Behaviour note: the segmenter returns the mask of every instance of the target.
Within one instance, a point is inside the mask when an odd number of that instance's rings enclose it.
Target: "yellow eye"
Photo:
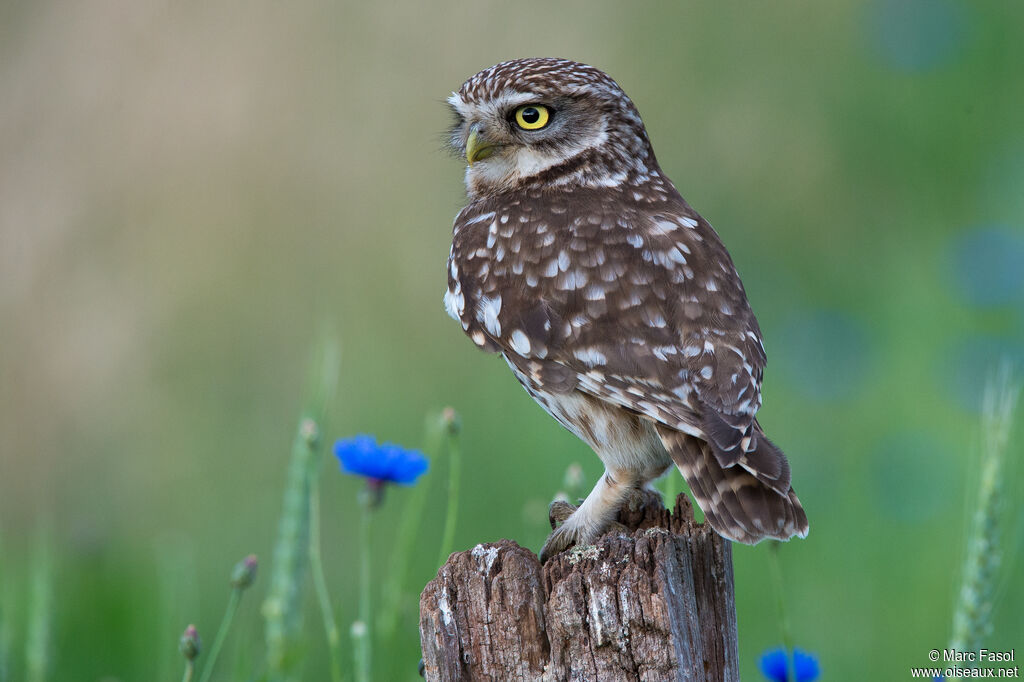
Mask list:
[[[515,121],[519,127],[525,130],[538,130],[545,127],[549,123],[550,117],[550,112],[548,108],[542,105],[527,105],[518,108],[515,112]]]

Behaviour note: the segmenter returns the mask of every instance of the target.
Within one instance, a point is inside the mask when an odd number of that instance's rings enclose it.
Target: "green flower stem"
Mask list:
[[[440,553],[437,563],[439,567],[446,562],[453,548],[459,497],[461,450],[458,437],[459,430],[459,417],[451,408],[446,408],[442,418],[445,422],[445,444],[448,455],[449,474],[448,489],[448,502]]]
[[[187,660],[183,677],[181,682],[192,682],[194,677],[195,665],[193,660]]]
[[[335,390],[339,355],[335,344],[322,343],[311,366],[310,393],[294,442],[286,480],[283,506],[272,562],[268,594],[262,609],[265,620],[267,679],[271,682],[297,680],[301,651],[301,636],[303,604],[302,591],[308,558],[310,497],[311,486],[320,466],[320,424]]]
[[[200,682],[208,682],[211,676],[221,649],[229,631],[240,602],[242,588],[234,587],[231,592],[225,613],[205,664],[200,678]]]
[[[319,475],[311,482],[310,493],[310,537],[309,554],[315,591],[319,602],[329,650],[331,678],[333,682],[338,682],[342,679],[340,637],[336,619],[329,594],[322,561],[320,531]]]
[[[371,626],[371,542],[371,518],[377,492],[367,489],[361,494],[360,537],[360,591],[358,611],[359,619],[352,627],[351,632],[353,643],[356,682],[367,682],[371,681],[372,657]]]
[[[381,641],[390,641],[397,628],[400,603],[404,595],[405,582],[410,562],[411,551],[421,524],[430,487],[424,483],[412,487],[396,533],[396,538],[382,596],[382,607],[378,609],[377,632]],[[431,466],[436,466],[441,450],[442,436],[446,429],[445,415],[434,414],[426,419],[424,452],[432,462]]]

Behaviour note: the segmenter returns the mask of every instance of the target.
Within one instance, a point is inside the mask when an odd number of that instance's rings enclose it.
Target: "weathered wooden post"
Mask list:
[[[623,508],[619,519],[632,534],[607,534],[596,545],[563,553],[542,566],[534,553],[507,539],[453,555],[421,593],[420,632],[427,680],[543,680],[547,681],[640,680],[734,681],[739,679],[731,544],[702,523],[696,525],[688,498],[681,493],[671,514],[653,499],[636,511]]]

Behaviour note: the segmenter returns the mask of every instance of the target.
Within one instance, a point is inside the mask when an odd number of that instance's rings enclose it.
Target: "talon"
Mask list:
[[[571,547],[579,542],[579,529],[576,525],[567,522],[576,511],[577,507],[562,501],[554,501],[549,508],[549,518],[553,530],[546,540],[539,554],[542,563]]]
[[[623,506],[631,512],[635,512],[640,510],[644,506],[645,498],[641,489],[635,488],[631,488],[626,494],[625,500]]]
[[[661,493],[653,488],[644,488],[640,489],[640,495],[642,500],[641,507],[646,507],[651,506],[660,509],[665,508],[663,497]]]
[[[631,533],[630,529],[625,525],[621,523],[616,521],[617,522],[611,522],[605,530],[603,534],[614,533],[619,534],[630,535]]]
[[[574,536],[567,532],[562,532],[564,527],[558,527],[546,540],[540,552],[539,557],[542,564],[547,562],[551,558],[575,545],[576,541]]]
[[[549,521],[553,531],[562,524],[576,511],[577,507],[566,502],[557,500],[551,503],[549,507]]]

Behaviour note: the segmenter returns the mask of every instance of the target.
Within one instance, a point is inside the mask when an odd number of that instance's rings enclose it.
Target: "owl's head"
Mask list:
[[[563,59],[531,58],[502,62],[471,77],[448,101],[457,120],[450,133],[450,144],[467,162],[466,183],[469,194],[474,197],[534,185],[575,185],[604,187],[643,182],[658,167],[642,121],[632,101],[610,77],[593,67]]]

